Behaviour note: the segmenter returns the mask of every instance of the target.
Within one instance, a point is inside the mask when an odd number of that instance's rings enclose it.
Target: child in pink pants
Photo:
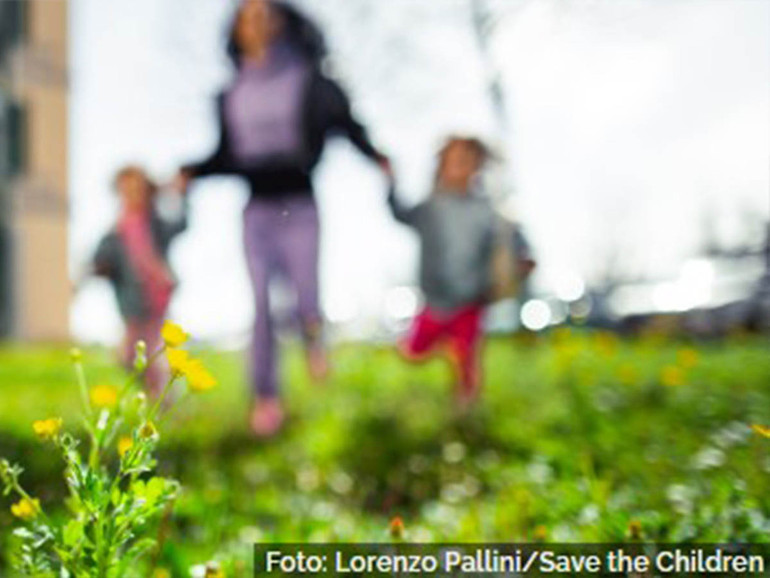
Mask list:
[[[160,346],[160,333],[177,280],[169,267],[167,256],[172,240],[186,228],[186,213],[178,221],[167,221],[159,215],[155,207],[156,187],[141,167],[129,166],[120,170],[115,177],[115,187],[120,198],[121,207],[116,224],[100,243],[93,260],[93,267],[96,274],[107,278],[113,286],[120,311],[126,326],[126,332],[121,352],[121,360],[126,367],[131,367],[134,359],[134,349],[137,341],[144,341],[150,354]],[[146,371],[145,382],[150,394],[159,394],[166,376],[156,363]]]
[[[394,217],[417,232],[421,245],[420,284],[426,303],[424,310],[418,314],[399,350],[410,359],[422,358],[440,345],[446,345],[456,371],[457,383],[456,393],[459,404],[465,406],[475,400],[481,387],[481,372],[479,358],[482,339],[482,319],[485,305],[488,301],[491,284],[491,263],[495,239],[495,214],[488,200],[476,194],[474,190],[477,178],[489,155],[488,150],[477,138],[451,137],[440,152],[434,191],[428,200],[409,209],[402,206],[391,187],[389,202]]]

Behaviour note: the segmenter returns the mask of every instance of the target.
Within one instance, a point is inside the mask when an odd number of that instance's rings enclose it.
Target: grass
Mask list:
[[[335,378],[324,388],[308,384],[298,351],[292,349],[284,361],[290,419],[286,432],[269,444],[252,440],[245,426],[248,403],[240,354],[207,352],[204,357],[223,384],[214,394],[184,400],[165,427],[160,469],[180,479],[186,488],[169,526],[161,563],[174,575],[186,575],[190,566],[214,558],[225,561],[232,575],[244,575],[253,541],[377,541],[387,539],[388,520],[396,514],[404,518],[408,539],[420,541],[529,541],[586,542],[637,539],[666,541],[765,542],[770,528],[770,441],[751,431],[751,424],[770,424],[770,359],[767,339],[739,337],[727,342],[690,345],[654,337],[624,343],[610,334],[560,331],[543,338],[498,338],[486,348],[486,389],[481,404],[471,416],[460,417],[452,410],[448,368],[439,362],[418,366],[403,364],[390,348],[371,345],[342,345],[334,353]],[[9,347],[0,350],[0,453],[25,463],[25,479],[45,503],[61,493],[57,462],[33,439],[31,420],[60,414],[69,424],[77,422],[78,402],[66,351]],[[86,355],[91,383],[117,383],[124,378],[106,351],[93,350]],[[0,535],[7,535],[11,522],[6,505],[0,512]]]

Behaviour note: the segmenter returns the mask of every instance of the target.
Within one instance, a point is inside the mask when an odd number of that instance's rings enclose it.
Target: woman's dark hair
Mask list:
[[[279,16],[282,20],[283,29],[282,34],[285,39],[302,53],[313,65],[318,66],[327,54],[325,39],[319,27],[296,8],[287,2],[276,0],[268,0],[268,4]],[[236,68],[240,67],[241,53],[235,38],[235,31],[241,8],[239,8],[234,17],[228,33],[228,38],[226,51],[228,56]]]

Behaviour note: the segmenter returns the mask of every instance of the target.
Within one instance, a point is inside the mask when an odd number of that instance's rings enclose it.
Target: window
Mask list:
[[[22,105],[5,96],[0,89],[0,182],[5,181],[17,176],[25,170],[26,162],[26,112]]]
[[[7,139],[8,144],[6,161],[8,169],[9,176],[14,177],[24,172],[26,165],[26,142],[27,130],[26,132],[27,119],[26,110],[18,103],[11,101],[6,110],[7,124]]]
[[[4,63],[5,59],[15,45],[24,39],[26,30],[25,7],[25,0],[0,0],[0,66]]]

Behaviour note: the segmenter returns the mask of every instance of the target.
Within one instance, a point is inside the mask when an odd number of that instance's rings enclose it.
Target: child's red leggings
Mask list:
[[[161,345],[161,331],[165,317],[161,315],[146,320],[126,319],[126,332],[121,352],[122,363],[130,371],[134,362],[136,342],[142,340],[146,344],[148,357],[157,352]],[[157,396],[161,391],[168,376],[162,359],[147,368],[144,378],[150,394]]]
[[[407,336],[400,346],[402,353],[410,359],[421,359],[439,344],[446,344],[458,374],[462,395],[473,395],[480,386],[480,371],[479,352],[482,333],[481,322],[484,308],[480,305],[472,305],[448,312],[440,312],[427,307],[415,318]]]

